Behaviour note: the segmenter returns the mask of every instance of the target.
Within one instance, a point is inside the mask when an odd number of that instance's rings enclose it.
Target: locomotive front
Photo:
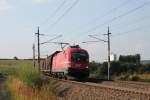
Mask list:
[[[89,63],[89,55],[87,51],[83,49],[79,48],[75,48],[73,47],[68,50],[69,51],[68,55],[69,54],[70,67],[68,69],[68,75],[71,76],[79,78],[85,78],[89,76],[89,71],[88,67]]]

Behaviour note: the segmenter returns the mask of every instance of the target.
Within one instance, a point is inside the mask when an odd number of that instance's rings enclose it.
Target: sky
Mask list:
[[[150,0],[0,0],[0,58],[13,58],[15,55],[19,58],[32,58],[32,45],[35,44],[36,46],[36,55],[37,53],[37,39],[35,35],[38,25],[40,28],[40,33],[45,35],[40,37],[40,41],[41,43],[54,38],[62,34],[62,37],[56,39],[51,42],[67,42],[71,44],[79,44],[82,48],[87,50],[89,53],[91,61],[95,60],[96,61],[101,62],[107,59],[107,43],[101,42],[95,42],[81,43],[88,41],[97,41],[97,40],[88,36],[89,35],[93,35],[97,38],[107,40],[107,37],[102,34],[107,34],[108,26],[109,26],[111,34],[110,38],[111,50],[112,54],[122,55],[130,55],[140,53],[142,60],[150,59],[150,47],[149,43],[150,35]],[[52,43],[49,43],[41,45],[41,56],[44,57],[51,54],[57,50],[61,50],[60,45]]]

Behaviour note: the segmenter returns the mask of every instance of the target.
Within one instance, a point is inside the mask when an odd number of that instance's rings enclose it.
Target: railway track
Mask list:
[[[105,84],[106,85],[118,87],[127,88],[137,91],[143,91],[149,93],[150,93],[150,83],[143,82],[139,82],[127,81],[104,81],[101,83],[99,84]]]
[[[115,81],[104,81],[100,83],[85,82],[69,81],[71,80],[56,79],[49,77],[47,78],[54,81],[55,81],[58,87],[57,86],[58,96],[63,100],[102,100],[122,100],[150,100],[150,91],[145,89],[149,87],[149,84],[145,85],[144,84],[145,88],[144,88],[141,86],[145,83],[138,83],[138,85],[131,89],[132,85],[136,85],[136,83],[135,82],[131,82]],[[137,89],[139,85],[140,86],[142,87],[139,89]],[[126,87],[125,85],[126,83]]]

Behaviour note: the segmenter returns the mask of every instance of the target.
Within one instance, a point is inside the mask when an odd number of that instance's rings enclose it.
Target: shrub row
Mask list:
[[[132,63],[122,62],[116,61],[118,62],[111,62],[110,73],[111,76],[118,76],[126,74],[130,74],[131,75],[135,73],[143,74],[144,73],[150,73],[150,64],[144,64]],[[92,78],[93,76],[96,77],[103,77],[107,76],[108,69],[108,65],[107,62],[102,63],[102,64],[94,62],[90,63],[89,67]]]

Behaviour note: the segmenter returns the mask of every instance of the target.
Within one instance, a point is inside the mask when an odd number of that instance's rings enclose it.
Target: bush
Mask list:
[[[123,75],[122,75],[117,79],[123,80],[132,81],[136,81],[140,80],[140,77],[136,74],[131,74],[133,75],[127,74]]]
[[[112,75],[119,75],[122,71],[122,67],[120,66],[120,62],[111,62],[110,73]]]
[[[91,73],[92,71],[92,73],[98,70],[98,69],[101,65],[101,64],[93,61],[93,63],[92,61],[89,65],[89,69]]]
[[[141,78],[136,74],[132,74],[134,75],[131,75],[129,79],[132,81],[137,81]]]
[[[146,73],[150,72],[150,64],[143,64],[141,67],[141,71],[142,73]]]
[[[104,62],[101,67],[100,69],[100,73],[104,75],[107,75],[108,67],[108,63],[106,62]]]
[[[122,75],[117,79],[124,80],[128,80],[129,74],[124,74],[126,75]]]

